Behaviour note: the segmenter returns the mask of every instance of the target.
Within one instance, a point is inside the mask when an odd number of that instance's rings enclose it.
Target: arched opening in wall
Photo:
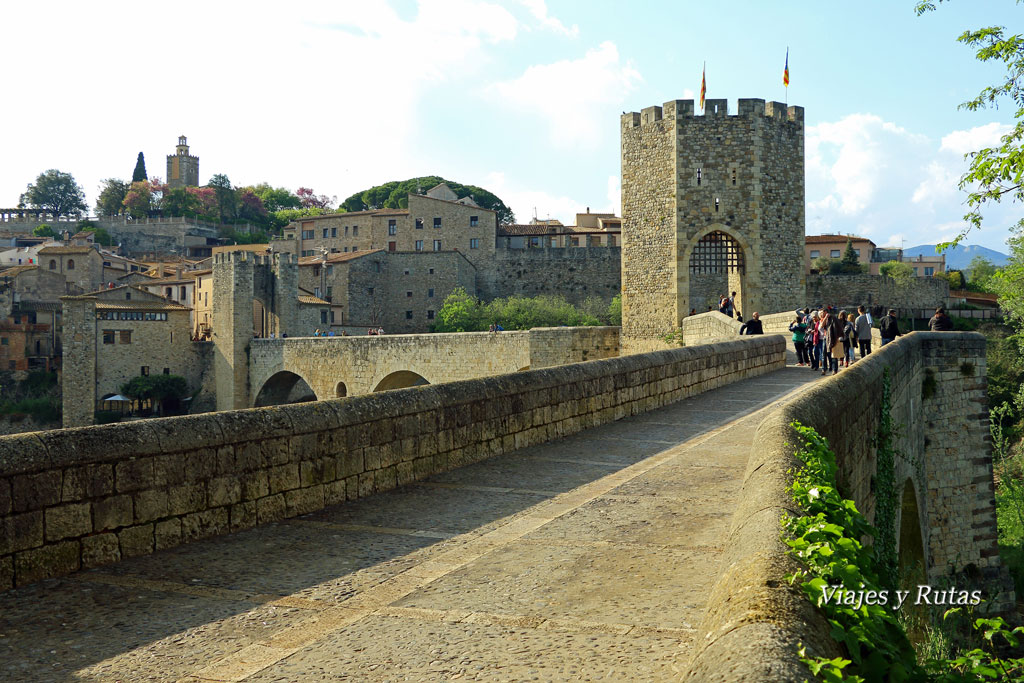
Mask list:
[[[253,313],[254,335],[261,338],[266,338],[270,331],[268,327],[265,312],[265,308],[260,300],[254,298],[253,303]]]
[[[431,384],[427,380],[418,374],[410,371],[403,371],[392,372],[382,379],[374,389],[374,392],[426,385]]]
[[[280,371],[268,379],[261,388],[256,398],[254,406],[259,407],[313,401],[317,400],[315,393],[307,382],[297,374],[287,371]]]
[[[898,542],[898,572],[897,585],[903,587],[911,587],[927,584],[927,569],[919,511],[916,494],[912,480],[908,478],[904,483],[901,499],[901,515]],[[903,608],[908,635],[915,645],[922,643],[927,637],[926,628],[929,624],[929,617],[926,605],[914,606],[908,601]]]
[[[689,305],[697,314],[713,310],[718,310],[720,298],[736,291],[735,308],[743,314],[746,320],[754,311],[747,311],[743,299],[744,281],[746,273],[746,265],[743,249],[739,242],[730,235],[720,230],[715,230],[701,237],[691,252],[688,266],[689,278]]]
[[[335,396],[339,398],[347,396],[347,388],[345,382],[338,382],[336,386],[335,392]]]

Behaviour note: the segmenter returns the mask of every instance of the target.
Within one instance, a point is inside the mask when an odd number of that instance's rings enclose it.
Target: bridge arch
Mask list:
[[[335,397],[338,398],[345,397],[348,395],[348,391],[346,383],[340,380],[335,387]]]
[[[415,372],[407,370],[402,370],[389,373],[377,383],[373,390],[374,392],[418,386],[427,385],[431,383],[422,376]]]
[[[678,297],[681,303],[678,315],[683,318],[694,308],[697,314],[707,312],[709,305],[714,310],[718,310],[718,296],[736,291],[736,308],[747,318],[756,310],[757,302],[756,268],[750,243],[738,230],[720,223],[715,223],[697,232],[686,244],[677,264]]]
[[[297,403],[317,400],[317,396],[307,381],[301,376],[293,372],[283,370],[274,374],[265,381],[256,396],[254,403],[254,407],[260,407],[293,403]]]
[[[908,477],[905,481],[901,495],[901,513],[898,544],[898,579],[901,585],[909,586],[927,583],[927,559],[925,554],[920,511],[913,479]]]

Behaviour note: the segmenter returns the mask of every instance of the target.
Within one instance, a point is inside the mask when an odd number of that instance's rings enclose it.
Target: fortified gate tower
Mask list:
[[[804,108],[756,99],[740,99],[738,115],[729,115],[727,100],[707,100],[704,115],[695,115],[693,100],[677,100],[621,116],[622,190],[622,348],[626,354],[664,347],[658,337],[680,326],[692,308],[699,314],[717,306],[720,296],[737,291],[736,306],[746,319],[756,310],[763,314],[792,310],[805,304],[804,247]]]

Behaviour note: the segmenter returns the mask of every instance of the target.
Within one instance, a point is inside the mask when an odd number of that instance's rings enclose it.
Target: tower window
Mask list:
[[[697,169],[696,178],[697,186],[700,186],[702,182],[702,170],[703,169],[699,168]]]
[[[714,202],[715,206],[715,211],[718,212],[720,208],[720,203],[719,198],[716,197]]]
[[[737,170],[734,168],[731,173],[732,179],[732,185],[736,185],[737,183]]]

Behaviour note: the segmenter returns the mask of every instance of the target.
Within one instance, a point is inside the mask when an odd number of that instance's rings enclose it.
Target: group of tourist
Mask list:
[[[367,335],[373,336],[378,335],[385,335],[384,328],[380,327],[374,328],[372,327],[367,330]]]

